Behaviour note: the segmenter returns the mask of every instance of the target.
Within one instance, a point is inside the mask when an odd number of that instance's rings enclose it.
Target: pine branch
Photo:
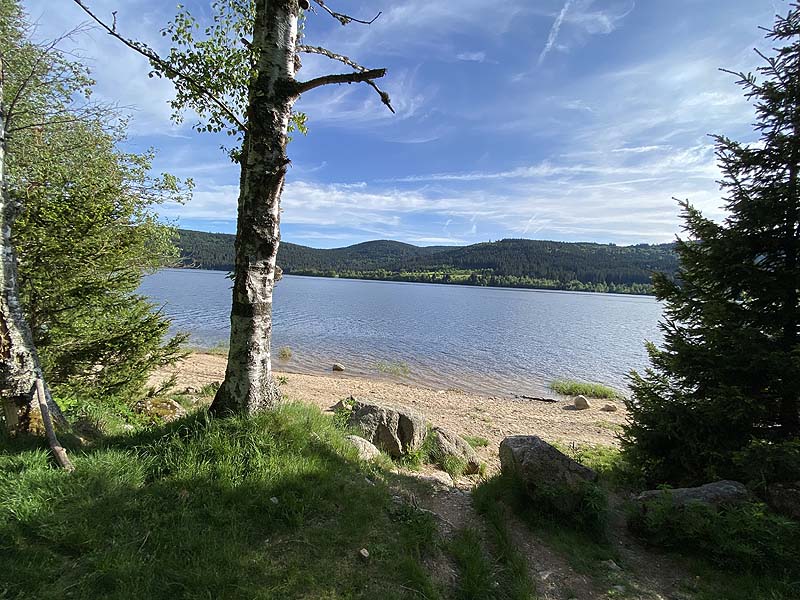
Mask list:
[[[189,74],[181,71],[162,58],[152,49],[144,43],[124,37],[116,31],[116,10],[113,14],[113,25],[109,26],[93,13],[82,0],[73,0],[79,7],[112,36],[119,40],[128,47],[146,58],[155,66],[161,68],[168,77],[176,77],[182,80],[219,107],[242,132],[247,131],[247,127],[225,103],[207,89]]]

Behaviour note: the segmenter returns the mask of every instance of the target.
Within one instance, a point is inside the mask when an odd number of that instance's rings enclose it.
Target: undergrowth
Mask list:
[[[411,507],[396,507],[376,467],[358,463],[355,451],[332,422],[315,408],[288,405],[256,417],[216,420],[199,413],[167,426],[100,441],[94,448],[70,450],[77,470],[71,474],[53,468],[47,453],[22,440],[0,444],[0,598],[184,598],[224,597],[271,598],[439,598],[437,589],[423,567],[423,559],[436,550],[436,529],[432,517]],[[370,550],[368,562],[358,556],[361,547]]]

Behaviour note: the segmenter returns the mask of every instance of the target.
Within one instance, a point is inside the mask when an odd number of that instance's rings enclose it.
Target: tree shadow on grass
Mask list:
[[[314,408],[289,406],[254,419],[212,420],[201,414],[136,434],[109,438],[92,448],[71,452],[77,469],[72,475],[52,468],[47,453],[23,440],[0,447],[0,598],[370,598],[435,597],[436,591],[422,570],[421,558],[434,547],[435,525],[394,512],[387,488],[360,465],[339,432]],[[369,548],[369,561],[359,558],[359,549]]]

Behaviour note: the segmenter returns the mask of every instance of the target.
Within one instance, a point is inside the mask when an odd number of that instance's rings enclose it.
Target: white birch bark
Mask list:
[[[12,226],[22,207],[8,195],[6,173],[7,135],[10,118],[3,101],[2,59],[0,55],[0,258],[3,262],[0,266],[0,391],[7,430],[11,433],[44,433],[44,427],[36,396],[36,380],[43,377],[31,331],[25,318],[19,295],[17,258],[12,239]],[[55,422],[64,425],[65,421],[58,407],[52,399],[49,389],[45,388],[46,403]]]
[[[298,0],[256,0],[253,45],[257,55],[256,76],[250,85],[247,118],[247,131],[243,145],[237,229],[230,344],[225,380],[219,389],[211,408],[215,414],[243,413],[250,414],[273,407],[280,402],[280,393],[272,375],[270,350],[272,327],[272,301],[277,253],[279,244],[280,199],[289,162],[286,153],[288,129],[293,105],[296,98],[295,59],[298,29]]]

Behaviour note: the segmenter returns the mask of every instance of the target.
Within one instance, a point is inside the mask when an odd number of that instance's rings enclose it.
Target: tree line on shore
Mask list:
[[[580,291],[644,294],[652,294],[651,276],[654,272],[676,273],[677,259],[673,244],[621,246],[609,244],[557,242],[519,239],[509,239],[461,247],[432,246],[420,247],[393,241],[371,241],[343,248],[317,249],[295,244],[281,243],[277,261],[285,274],[397,281]],[[235,235],[179,230],[177,243],[181,250],[181,265],[216,270],[230,270],[233,264]]]

